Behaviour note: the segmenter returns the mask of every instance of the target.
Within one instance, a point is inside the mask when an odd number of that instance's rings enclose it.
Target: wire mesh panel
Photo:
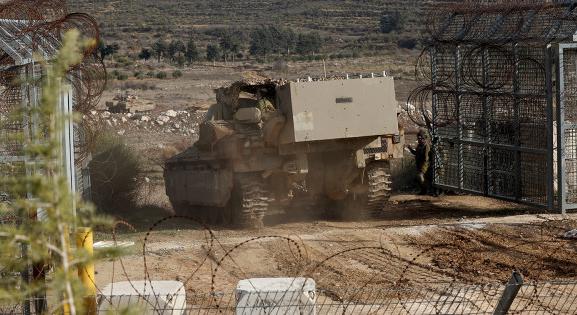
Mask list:
[[[532,283],[522,286],[513,303],[510,310],[509,314],[573,314],[577,313],[577,283],[567,282],[553,282],[549,283],[544,283],[540,284]]]
[[[561,44],[559,47],[559,116],[560,121],[559,126],[560,160],[561,164],[560,179],[560,185],[562,189],[561,199],[560,203],[564,211],[571,209],[577,209],[577,45],[573,44]]]
[[[504,299],[504,293],[509,285],[492,284],[480,285],[466,285],[454,283],[424,283],[419,286],[387,286],[325,290],[303,291],[253,292],[241,295],[231,292],[214,292],[206,294],[196,293],[187,296],[186,303],[175,303],[174,296],[127,296],[117,297],[113,300],[100,300],[99,305],[101,313],[108,311],[117,312],[129,308],[133,310],[139,309],[142,314],[285,314],[321,315],[338,314],[397,314],[401,315],[416,314],[494,314]],[[532,283],[520,285],[518,293],[513,298],[509,314],[574,314],[577,309],[577,283],[573,281],[557,282]]]
[[[497,1],[485,3],[469,2],[455,2],[431,5],[426,26],[427,44],[416,65],[416,78],[423,83],[409,95],[407,107],[418,113],[423,113],[422,117],[409,116],[416,125],[428,128],[433,138],[434,164],[434,184],[439,187],[457,191],[476,193],[553,209],[561,203],[556,190],[560,183],[554,183],[560,168],[555,162],[554,110],[560,107],[556,101],[557,90],[554,77],[559,75],[554,52],[559,43],[572,42],[577,29],[577,6],[568,1],[518,3]],[[562,202],[577,202],[577,166],[568,153],[563,161],[566,166],[567,178],[564,182],[568,195]],[[560,85],[568,91],[562,94],[566,107],[577,101],[577,88],[574,79],[577,69],[575,60],[570,60],[561,70],[566,69],[567,82]],[[568,128],[565,136],[557,138],[557,144],[572,147],[575,134]],[[565,112],[565,122],[577,122],[577,107]],[[431,109],[430,118],[426,112]]]
[[[452,49],[443,48],[434,50],[433,61],[433,77],[455,77],[455,82],[450,87],[444,82],[433,80],[434,120],[433,133],[437,140],[435,160],[436,169],[435,182],[439,186],[544,206],[549,204],[549,187],[545,180],[552,169],[548,168],[549,155],[553,154],[549,146],[551,135],[547,126],[552,124],[551,108],[548,97],[544,68],[548,61],[545,47],[512,43],[500,45],[492,44],[474,44],[457,42]],[[438,70],[439,61],[453,60],[452,76],[447,74],[447,64]]]

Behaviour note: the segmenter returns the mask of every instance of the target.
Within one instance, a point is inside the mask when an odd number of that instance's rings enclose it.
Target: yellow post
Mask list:
[[[91,261],[87,263],[78,265],[78,275],[86,290],[87,294],[84,299],[85,314],[91,315],[95,315],[97,310],[96,307],[96,295],[95,276],[94,265]],[[93,233],[91,228],[78,228],[76,235],[76,243],[77,249],[84,248],[91,257],[93,254]]]

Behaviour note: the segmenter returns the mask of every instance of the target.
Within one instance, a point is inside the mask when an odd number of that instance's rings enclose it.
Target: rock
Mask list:
[[[160,120],[157,120],[156,122],[159,126],[163,126],[164,124],[164,122]]]
[[[104,118],[109,118],[111,115],[111,113],[107,111],[103,111],[101,114],[101,117]]]
[[[568,239],[577,239],[577,229],[572,229],[574,230],[567,231],[565,234],[564,232],[563,238]]]
[[[157,121],[161,121],[165,123],[169,122],[170,121],[170,117],[165,115],[160,115],[157,117]]]
[[[165,116],[167,116],[172,118],[177,117],[179,113],[173,110],[168,110],[162,114]]]
[[[106,122],[110,127],[114,127],[113,126],[110,120],[106,120]]]
[[[149,116],[144,115],[142,116],[141,116],[140,120],[143,121],[147,122],[151,120]]]
[[[124,123],[126,123],[128,121],[126,117],[121,117],[121,121]]]
[[[90,110],[90,114],[93,116],[96,116],[97,115],[97,111],[93,110],[91,112]]]
[[[130,118],[134,115],[132,113],[128,113],[127,112],[126,117]]]
[[[180,127],[181,127],[179,123],[176,123],[172,126],[176,129],[180,129]]]
[[[125,134],[125,130],[120,130],[116,132],[118,133],[117,134],[122,136],[123,135]]]

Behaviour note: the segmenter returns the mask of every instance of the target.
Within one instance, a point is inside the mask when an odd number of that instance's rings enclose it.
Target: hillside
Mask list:
[[[329,42],[328,49],[358,50],[378,52],[395,48],[398,40],[404,38],[416,38],[423,23],[420,19],[422,0],[323,0],[319,1],[297,0],[152,0],[129,1],[115,0],[76,0],[69,3],[73,11],[90,13],[99,20],[105,40],[125,43],[126,48],[137,50],[160,37],[168,39],[175,38],[192,38],[203,45],[218,40],[211,30],[222,28],[231,28],[247,32],[259,26],[272,24],[291,28],[299,32],[317,31]],[[379,32],[379,21],[384,12],[397,12],[401,15],[403,28],[385,35]]]

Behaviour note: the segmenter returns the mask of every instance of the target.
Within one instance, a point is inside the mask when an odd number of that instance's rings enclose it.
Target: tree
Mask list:
[[[114,55],[120,49],[119,44],[115,43],[110,45],[106,45],[101,39],[98,43],[97,50],[101,59],[103,60],[108,56]]]
[[[221,52],[218,46],[213,44],[208,44],[207,47],[206,52],[207,60],[215,62],[213,61],[215,61],[221,58]]]
[[[186,48],[184,44],[181,40],[172,40],[168,46],[166,53],[170,60],[174,61],[176,57],[182,53],[183,55],[186,51]]]
[[[160,39],[159,39],[153,44],[152,49],[153,51],[155,56],[157,57],[158,62],[160,62],[162,57],[163,57],[167,49],[167,46],[165,42]]]
[[[303,34],[299,34],[296,46],[297,53],[304,55],[313,53],[319,53],[322,47],[322,39],[318,33],[314,32],[313,33]]]
[[[298,38],[297,34],[291,29],[288,29],[283,32],[281,47],[285,50],[287,55],[290,55],[292,51],[296,50],[296,46]]]
[[[284,53],[288,55],[296,49],[298,36],[293,30],[276,26],[263,26],[256,29],[250,34],[250,53],[253,55],[258,55],[265,56],[272,53],[280,54]]]
[[[249,50],[252,55],[256,55],[265,56],[273,52],[273,48],[272,41],[273,43],[272,35],[269,28],[263,26],[256,29],[250,34],[250,46]]]
[[[236,34],[228,30],[223,33],[223,34],[220,39],[220,47],[222,51],[226,62],[227,58],[229,54],[233,56],[233,57],[240,52],[241,43],[238,37]]]
[[[190,64],[199,59],[199,53],[197,47],[195,43],[191,38],[187,43],[186,47],[186,51],[185,55],[186,59],[188,62]]]
[[[142,59],[146,61],[150,59],[152,55],[151,50],[147,48],[143,48],[139,54],[138,57],[140,59]]]
[[[402,26],[402,21],[401,16],[399,12],[384,12],[380,20],[380,30],[381,32],[386,34],[394,31],[398,31],[401,30]]]

